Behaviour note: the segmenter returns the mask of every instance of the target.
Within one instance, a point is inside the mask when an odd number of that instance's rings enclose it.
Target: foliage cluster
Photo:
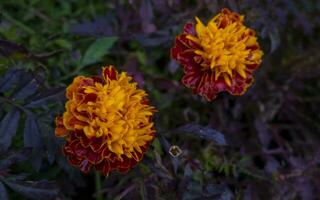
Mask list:
[[[296,199],[309,200],[319,196],[320,180],[320,109],[319,105],[320,95],[320,2],[316,0],[238,0],[124,0],[96,1],[74,0],[69,1],[31,0],[0,1],[0,199],[91,199],[224,199]],[[54,136],[54,118],[63,112],[65,88],[75,76],[97,74],[100,70],[100,65],[112,64],[132,75],[141,88],[147,89],[152,103],[158,110],[155,120],[157,128],[157,137],[142,162],[127,174],[113,174],[103,179],[97,174],[82,174],[68,164],[61,152],[62,141]],[[224,6],[245,15],[246,24],[256,31],[265,54],[262,64],[255,74],[256,81],[245,95],[238,97],[222,94],[214,101],[209,103],[194,95],[179,83],[183,70],[171,59],[170,52],[175,36],[180,33],[184,24],[197,16],[205,21],[217,13]],[[171,151],[174,144],[181,151],[179,156]]]

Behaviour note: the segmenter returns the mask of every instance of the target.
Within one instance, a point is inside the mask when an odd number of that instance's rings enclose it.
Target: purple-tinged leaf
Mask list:
[[[171,59],[169,64],[168,67],[169,71],[171,74],[175,74],[178,69],[179,69],[179,65],[175,60]]]
[[[0,161],[0,169],[6,169],[10,167],[11,165],[22,162],[28,159],[28,158],[31,153],[31,148],[25,148],[19,151],[20,152],[15,152],[5,156],[7,157],[1,160]]]
[[[36,117],[31,113],[27,113],[27,117],[25,122],[24,133],[24,143],[25,147],[31,147],[33,148],[32,159],[32,165],[34,168],[34,169],[38,171],[40,169],[42,162],[42,158],[43,150],[41,142],[41,138],[39,129]]]
[[[271,42],[271,48],[270,52],[274,52],[280,45],[281,41],[280,36],[278,29],[274,26],[270,29],[272,30],[269,30],[268,34]]]
[[[52,200],[57,198],[59,194],[59,190],[57,189],[56,185],[52,183],[45,180],[35,182],[27,181],[29,182],[21,181],[12,181],[4,180],[4,183],[14,191],[22,195],[27,198],[32,199],[39,200],[43,199],[44,200]]]
[[[167,7],[166,1],[152,0],[153,6],[155,9],[156,7],[156,11],[164,12],[164,14],[169,13],[167,14],[171,13],[167,11],[169,11],[168,5]]]
[[[264,123],[259,119],[257,118],[254,123],[256,129],[258,134],[258,137],[260,141],[263,146],[263,147],[267,148],[271,140],[271,136],[265,123]]]
[[[6,114],[0,123],[0,139],[1,137],[0,144],[0,149],[7,150],[11,145],[12,139],[15,135],[18,127],[20,116],[20,111],[15,108],[13,108]]]
[[[179,161],[177,157],[175,157],[171,156],[169,150],[170,152],[170,147],[172,146],[166,138],[165,137],[164,138],[162,134],[158,134],[159,141],[164,149],[166,153],[168,153],[170,156],[170,158],[172,166],[173,171],[176,175],[179,165]]]
[[[49,163],[49,164],[53,164],[54,160],[55,161],[58,150],[60,153],[60,147],[59,140],[54,134],[54,126],[53,128],[51,124],[53,120],[54,121],[53,117],[44,118],[40,117],[38,121],[39,129],[40,132],[43,139],[43,144],[45,147],[47,151],[46,152],[46,156]]]
[[[40,145],[40,134],[39,130],[35,116],[31,113],[27,113],[27,117],[25,121],[24,132],[24,146],[26,147],[30,147],[35,148],[35,147]]]
[[[115,21],[115,20],[114,16],[110,15],[105,15],[107,16],[99,16],[94,18],[93,21],[86,21],[82,23],[76,24],[71,26],[70,30],[71,34],[77,35],[88,36],[112,36],[115,34],[113,26],[114,27],[115,27],[113,23],[111,22]]]
[[[224,135],[216,130],[211,128],[202,126],[198,124],[188,124],[181,126],[173,130],[172,132],[180,133],[189,135],[212,141],[219,145],[227,145]]]
[[[0,184],[0,199],[3,200],[9,200],[7,192],[5,187],[1,181]]]
[[[193,172],[189,163],[188,162],[185,166],[184,171],[184,177],[189,178],[191,178],[193,173]]]
[[[299,193],[299,195],[301,198],[301,200],[308,200],[315,199],[315,193],[316,189],[309,180],[305,177],[300,177],[294,185],[296,189]]]
[[[30,175],[26,173],[20,173],[18,174],[10,174],[10,176],[7,176],[6,179],[8,181],[23,181]]]
[[[221,195],[215,200],[232,200],[234,196],[231,190],[227,187],[225,187],[225,188]]]
[[[149,34],[138,34],[134,35],[134,39],[135,39],[143,46],[148,47],[152,47],[161,45],[170,43],[171,42],[171,38],[168,32],[164,31],[159,31]]]
[[[177,92],[178,91],[180,91],[182,89],[180,84],[178,82],[171,79],[165,78],[154,78],[154,83],[157,88],[160,89],[170,90],[171,89]]]
[[[40,169],[41,168],[43,159],[43,155],[44,151],[42,146],[41,144],[33,148],[33,150],[31,162],[32,166],[34,169],[34,170],[38,172]]]
[[[218,0],[205,0],[205,2],[207,9],[208,9],[213,13],[217,13],[219,8]]]
[[[13,94],[12,98],[22,100],[34,94],[37,90],[39,86],[36,79],[32,78],[34,79],[32,79],[25,85],[19,90]]]
[[[28,102],[24,107],[29,108],[37,108],[45,105],[49,103],[50,102],[56,101],[63,100],[65,91],[61,88],[52,88],[52,89],[45,91],[38,96],[35,97]]]
[[[228,4],[230,7],[232,11],[237,12],[238,12],[238,6],[236,1],[234,0],[227,0]]]
[[[270,158],[268,158],[267,162],[264,168],[265,171],[270,174],[274,174],[278,169],[280,166],[279,162],[272,157],[270,155]]]
[[[11,89],[14,85],[18,83],[20,78],[23,73],[23,70],[11,67],[6,73],[3,78],[0,79],[0,92],[5,92]]]
[[[258,199],[258,197],[256,193],[257,191],[254,189],[253,188],[251,184],[247,184],[246,188],[243,195],[243,200],[253,200]]]
[[[146,33],[151,33],[155,31],[156,29],[155,25],[152,23],[153,15],[153,10],[151,2],[151,0],[143,0],[141,1],[140,10],[140,17],[142,21],[142,28],[145,34]]]
[[[262,37],[266,38],[266,37],[270,39],[270,51],[271,53],[275,51],[280,45],[281,41],[280,34],[278,28],[274,25],[268,25],[263,28],[261,32]]]
[[[9,56],[14,53],[28,54],[29,53],[27,49],[22,45],[21,44],[17,44],[13,42],[1,39],[0,40],[0,54],[2,54],[4,56]]]
[[[140,88],[141,86],[141,88],[145,85],[145,81],[144,79],[143,72],[142,74],[138,67],[139,65],[139,63],[137,59],[128,59],[126,63],[124,64],[124,68],[130,76],[132,76],[135,82],[137,82]]]

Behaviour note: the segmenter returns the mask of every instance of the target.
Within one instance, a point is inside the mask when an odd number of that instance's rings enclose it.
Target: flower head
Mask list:
[[[214,99],[219,92],[227,91],[231,94],[236,95],[242,95],[253,82],[253,71],[260,65],[263,54],[260,48],[254,31],[243,24],[244,17],[227,9],[223,9],[220,14],[214,17],[205,26],[196,16],[196,25],[191,23],[187,23],[184,28],[184,32],[176,37],[175,45],[172,49],[172,57],[182,64],[184,69],[184,75],[181,82],[187,87],[191,88],[194,92],[203,96],[209,101]]]
[[[154,125],[151,120],[152,116],[155,111],[153,107],[149,105],[146,92],[137,88],[137,83],[132,82],[132,78],[123,72],[119,73],[111,66],[102,68],[102,78],[98,77],[87,77],[79,76],[74,79],[72,84],[67,88],[66,93],[67,101],[65,106],[66,110],[62,117],[56,117],[56,128],[55,133],[57,137],[66,137],[66,142],[63,148],[64,153],[72,165],[77,166],[82,172],[87,172],[93,167],[107,175],[112,171],[126,172],[140,161],[155,135]]]

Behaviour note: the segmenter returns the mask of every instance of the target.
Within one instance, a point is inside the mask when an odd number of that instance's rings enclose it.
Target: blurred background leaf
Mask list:
[[[57,199],[89,199],[98,198],[93,174],[82,175],[68,163],[61,152],[62,141],[54,136],[54,118],[63,113],[65,99],[64,95],[66,86],[70,84],[76,75],[94,75],[99,73],[101,66],[112,64],[120,70],[127,71],[149,95],[151,102],[158,110],[155,120],[158,135],[141,163],[125,175],[115,173],[103,180],[99,192],[107,199],[280,199],[288,200],[295,199],[309,200],[319,196],[320,180],[319,160],[320,126],[319,104],[320,78],[320,39],[320,2],[316,0],[270,0],[266,1],[244,0],[239,1],[229,0],[140,0],[54,1],[44,0],[22,1],[1,1],[0,6],[0,186],[0,199],[52,198]],[[245,24],[254,29],[265,54],[261,68],[255,72],[255,82],[245,95],[238,97],[222,94],[213,102],[209,103],[194,95],[180,83],[182,68],[170,58],[170,52],[175,36],[182,32],[183,25],[197,16],[206,22],[224,6],[245,15]],[[169,151],[173,145],[182,151],[176,156],[172,156]]]
[[[101,61],[102,57],[106,55],[109,51],[109,50],[118,39],[117,37],[103,37],[105,38],[101,38],[97,39],[94,43],[92,43],[86,51],[83,58],[82,65],[84,66],[95,63]]]

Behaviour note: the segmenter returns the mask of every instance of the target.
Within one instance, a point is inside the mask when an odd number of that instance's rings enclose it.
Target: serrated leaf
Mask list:
[[[29,53],[28,51],[23,45],[19,44],[6,40],[0,39],[0,53],[5,56],[9,56],[13,53],[20,53],[26,55]]]
[[[213,185],[211,184],[206,187],[206,191],[207,190],[209,196],[212,197],[209,199],[216,200],[229,200],[233,199],[233,194],[229,188],[223,185]]]
[[[42,165],[42,164],[43,155],[42,157],[43,152],[43,147],[41,145],[37,145],[39,146],[34,147],[32,155],[31,163],[33,168],[34,168],[35,171],[39,171]]]
[[[141,182],[140,185],[140,194],[141,200],[147,200],[148,199],[147,194],[146,188],[144,182]]]
[[[10,174],[10,176],[7,176],[6,179],[8,181],[23,181],[30,175],[26,173],[21,173],[19,174]]]
[[[22,100],[30,96],[36,92],[38,87],[38,83],[37,83],[36,79],[32,78],[34,79],[32,79],[25,85],[12,96],[12,98],[16,99],[20,99]]]
[[[32,165],[34,168],[34,169],[38,171],[40,169],[42,161],[42,148],[40,136],[40,133],[36,117],[31,113],[27,113],[27,117],[25,122],[24,133],[24,146],[27,147],[31,147],[33,148],[32,159]]]
[[[8,112],[2,120],[0,124],[0,139],[1,137],[0,144],[0,149],[6,150],[10,147],[12,140],[12,139],[15,135],[18,127],[18,123],[20,118],[20,111],[15,108],[14,108]]]
[[[90,46],[85,53],[82,61],[82,65],[84,66],[95,63],[100,61],[102,57],[108,54],[109,50],[118,39],[118,37],[104,37],[99,39],[98,39],[93,43]]]
[[[232,200],[233,198],[233,194],[229,188],[225,187],[225,189],[219,198],[216,199],[218,200]]]
[[[23,70],[18,69],[14,68],[10,68],[6,73],[3,78],[0,79],[0,92],[5,92],[9,90],[19,81],[20,77],[23,72]]]
[[[156,31],[156,32],[145,34],[146,33],[140,34],[138,34],[134,35],[134,39],[138,41],[140,44],[141,45],[147,47],[152,47],[159,46],[165,44],[167,44],[170,40],[170,36],[167,32],[163,31]]]
[[[24,132],[24,146],[27,147],[33,147],[33,148],[39,145],[40,143],[40,134],[39,129],[37,124],[36,119],[34,115],[30,113],[28,113],[25,121]]]
[[[140,12],[139,10],[140,16],[143,22],[150,22],[152,20],[153,16],[153,8],[150,0],[142,0],[140,6]]]
[[[11,153],[11,155],[6,155],[6,157],[0,161],[0,169],[6,169],[10,167],[12,165],[16,163],[22,162],[28,159],[29,154],[30,156],[31,150],[30,148],[25,148],[17,152]]]
[[[50,101],[54,101],[58,100],[63,99],[64,95],[64,90],[60,88],[54,88],[56,89],[51,89],[47,91],[46,91],[39,96],[35,97],[29,102],[24,106],[27,108],[35,108],[40,107],[47,104]]]
[[[3,200],[8,200],[9,199],[8,196],[6,189],[2,182],[0,182],[0,199]]]
[[[140,15],[142,26],[143,31],[146,33],[150,33],[155,31],[156,29],[155,25],[152,23],[153,15],[153,9],[152,4],[150,0],[142,0],[140,6]]]
[[[227,1],[229,6],[230,6],[231,10],[237,12],[238,10],[238,6],[236,1],[234,0],[229,0]]]
[[[274,26],[271,30],[270,29],[268,33],[270,40],[271,44],[271,48],[270,52],[274,52],[279,46],[281,42],[280,37],[280,35],[278,29],[275,27]]]
[[[165,138],[164,136],[163,138],[163,135],[159,133],[158,136],[159,141],[160,143],[163,147],[166,152],[170,154],[169,152],[170,150],[170,146],[172,146]],[[179,165],[179,161],[176,157],[170,156],[171,162],[173,169],[174,173],[176,174],[178,170]],[[156,153],[158,153],[157,151]]]
[[[92,21],[85,21],[81,23],[77,24],[71,25],[70,29],[70,33],[75,35],[90,36],[111,36],[115,34],[115,30],[114,21],[116,20],[114,15],[110,13],[108,13],[104,16],[95,16]]]
[[[188,162],[185,166],[184,171],[184,177],[189,178],[191,178],[193,173],[193,172],[189,163]]]
[[[187,124],[174,129],[174,132],[182,133],[183,134],[187,134],[193,136],[200,137],[200,138],[212,141],[219,145],[227,145],[225,138],[223,134],[219,132],[214,129],[207,127],[202,126],[197,124]]]
[[[58,192],[59,192],[55,185],[49,182],[44,180],[42,181],[33,182],[29,181],[30,182],[20,181],[12,181],[4,180],[5,184],[9,187],[14,191],[22,195],[27,198],[32,199],[39,200],[44,199],[48,200],[50,199],[54,199],[58,196]]]
[[[49,124],[54,120],[51,118],[44,118],[46,119],[40,118],[38,122],[40,132],[42,133],[44,144],[47,151],[46,154],[49,164],[53,164],[54,161],[56,156],[58,150],[59,151],[60,146],[57,141],[57,137],[55,137],[54,132],[54,128]]]

